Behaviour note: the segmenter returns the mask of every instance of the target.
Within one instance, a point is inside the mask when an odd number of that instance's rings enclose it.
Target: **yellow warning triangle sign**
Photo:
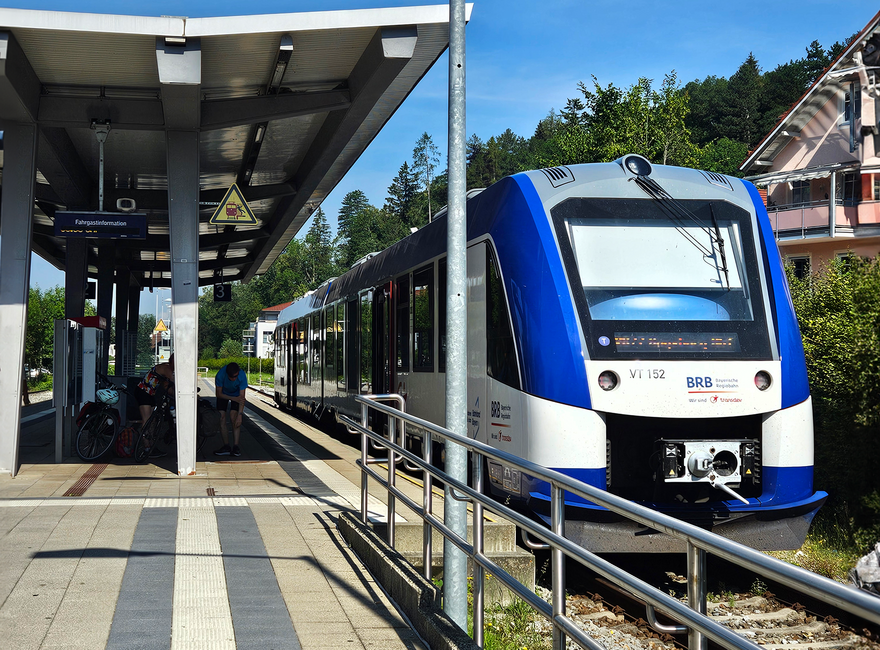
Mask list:
[[[244,198],[237,184],[233,183],[222,200],[209,221],[209,224],[220,225],[257,224],[257,220]]]
[[[154,332],[161,332],[168,331],[168,329],[166,325],[165,324],[163,319],[160,319],[154,328]]]

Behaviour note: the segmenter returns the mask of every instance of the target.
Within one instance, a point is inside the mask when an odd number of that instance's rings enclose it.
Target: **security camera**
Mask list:
[[[119,211],[128,213],[136,211],[136,203],[134,199],[130,198],[118,198],[116,205]]]

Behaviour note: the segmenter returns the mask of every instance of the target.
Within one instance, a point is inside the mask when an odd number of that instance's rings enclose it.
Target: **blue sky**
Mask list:
[[[507,129],[529,138],[539,120],[577,94],[577,83],[594,75],[602,85],[629,86],[642,76],[658,81],[674,69],[682,83],[711,75],[729,77],[752,51],[765,71],[793,58],[801,58],[808,43],[816,39],[826,48],[860,30],[880,8],[876,1],[852,0],[842,3],[813,0],[742,1],[734,3],[709,3],[704,0],[542,0],[476,0],[467,32],[467,133],[486,139]],[[374,205],[383,205],[386,189],[404,161],[410,160],[415,141],[426,130],[446,156],[447,63],[445,57],[432,69],[322,206],[333,225],[344,194],[360,188]],[[246,3],[229,0],[126,0],[111,2],[96,0],[0,0],[3,7],[103,13],[197,17],[437,4],[410,0],[305,0],[301,1],[261,0]],[[35,256],[31,282],[45,288],[64,283],[62,273]]]

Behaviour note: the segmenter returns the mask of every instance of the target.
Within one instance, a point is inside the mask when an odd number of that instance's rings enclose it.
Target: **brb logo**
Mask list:
[[[712,377],[687,377],[687,388],[712,388]]]

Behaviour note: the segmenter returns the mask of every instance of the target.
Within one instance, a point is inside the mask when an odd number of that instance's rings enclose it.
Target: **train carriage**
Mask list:
[[[614,162],[522,172],[468,196],[468,434],[482,442],[765,550],[799,547],[826,494],[812,490],[812,413],[802,346],[782,266],[763,203],[750,183],[709,172],[652,165],[637,155]],[[344,413],[358,418],[357,394],[397,392],[406,396],[407,412],[444,425],[446,266],[446,219],[442,216],[409,237],[366,259],[281,312],[276,336],[276,400],[285,407],[302,406],[328,418]],[[674,540],[620,521],[598,506],[573,498],[568,501],[566,535],[596,552],[678,550]],[[548,517],[549,486],[491,461],[487,468],[491,492]]]

